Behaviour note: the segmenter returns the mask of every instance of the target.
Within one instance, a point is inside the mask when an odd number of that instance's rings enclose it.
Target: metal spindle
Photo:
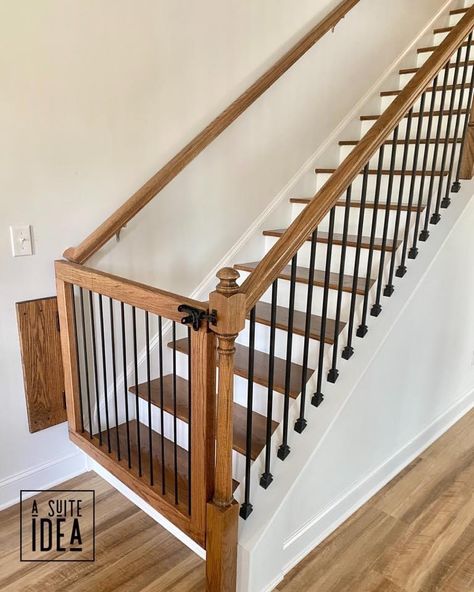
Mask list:
[[[132,310],[133,339],[134,372],[136,388],[135,401],[136,423],[137,448],[138,458],[138,471],[140,478],[142,475],[142,466],[141,443],[139,403],[138,390],[139,384],[138,361],[137,331],[136,316],[136,309],[133,305]]]
[[[89,298],[91,321],[92,342],[93,354],[93,367],[94,381],[96,401],[96,409],[98,421],[98,432],[99,444],[102,445],[102,434],[101,423],[100,404],[99,391],[97,355],[97,349],[96,336],[95,321],[93,299],[93,295],[91,291],[89,291]]]
[[[102,363],[103,383],[104,399],[106,422],[107,438],[108,452],[111,453],[111,445],[110,426],[109,415],[108,396],[107,373],[106,357],[105,336],[103,305],[103,299],[102,294],[99,294],[99,311],[100,329],[101,341]]]
[[[116,357],[115,338],[115,328],[114,319],[113,302],[112,298],[109,298],[109,307],[111,330],[110,332],[111,344],[112,372],[113,376],[113,386],[114,402],[115,422],[116,445],[117,453],[117,458],[120,462],[121,458],[120,442],[119,433],[119,421],[118,402],[117,379]]]
[[[402,278],[407,273],[406,261],[408,246],[411,216],[411,212],[413,205],[414,195],[416,183],[419,151],[423,126],[424,110],[425,105],[426,93],[423,93],[421,98],[420,107],[420,112],[416,135],[414,154],[413,158],[412,175],[410,185],[409,194],[403,239],[401,262],[396,272],[396,276]],[[394,249],[397,247],[394,244]]]
[[[254,509],[250,501],[250,489],[251,485],[250,481],[252,456],[252,443],[253,427],[252,423],[253,417],[254,365],[255,343],[255,331],[256,311],[254,306],[250,313],[249,332],[248,376],[247,381],[248,386],[247,393],[247,412],[245,470],[245,483],[244,502],[240,509],[240,515],[243,519],[247,519]]]
[[[465,88],[467,79],[473,34],[471,33],[468,38],[468,45],[466,51],[466,56],[463,70],[463,74],[459,99],[456,117],[455,128],[452,146],[448,178],[444,202],[450,202],[449,195],[451,188],[452,179],[454,171],[455,162],[459,132],[462,115],[462,107],[464,99]]]
[[[439,149],[441,138],[443,119],[441,114],[443,113],[446,99],[447,89],[449,77],[449,62],[445,64],[439,112],[436,135],[431,167],[430,178],[425,216],[424,227],[420,234],[419,239],[421,241],[426,241],[429,237],[429,232],[428,227],[430,219],[431,208],[434,188],[435,176],[438,158]]]
[[[424,192],[429,155],[431,143],[431,135],[433,126],[433,122],[438,86],[438,76],[436,76],[433,82],[433,90],[431,98],[425,143],[425,147],[423,159],[418,201],[417,206],[416,218],[413,236],[412,246],[408,254],[408,259],[415,259],[418,254],[417,244],[421,220],[421,217],[423,205]]]
[[[192,409],[192,353],[191,334],[191,330],[188,326],[188,342],[189,346],[188,349],[189,353],[188,358],[188,427],[188,513],[191,514],[191,506],[192,500],[191,496],[192,492],[192,429],[192,420],[193,416]]]
[[[83,394],[81,374],[80,367],[80,360],[79,349],[80,348],[76,347],[76,362],[78,370],[79,378],[79,399],[80,413],[81,429],[81,433],[85,433],[84,424]],[[75,286],[72,286],[72,290],[73,322],[75,330],[76,338],[76,345],[78,345],[79,328],[76,307],[76,291]]]
[[[456,179],[452,187],[452,191],[456,193],[460,191],[461,185],[460,180],[462,163],[463,159],[469,125],[471,118],[471,113],[472,105],[474,94],[474,66],[471,70],[471,78],[469,88],[469,92],[466,112],[463,129],[461,147],[459,158],[457,166]]]
[[[266,490],[273,481],[273,476],[271,472],[271,442],[273,414],[273,402],[274,394],[273,390],[274,380],[275,339],[276,335],[277,304],[278,286],[278,278],[272,283],[271,310],[270,332],[269,343],[269,359],[268,382],[267,407],[266,436],[265,463],[264,473],[261,475],[260,484]]]
[[[337,368],[338,352],[340,329],[342,302],[344,288],[345,270],[345,264],[347,249],[348,234],[351,206],[352,184],[346,192],[345,206],[343,228],[343,234],[338,284],[336,308],[335,323],[332,363],[331,369],[329,371],[327,380],[332,383],[336,383],[339,376],[339,372]]]
[[[356,334],[359,337],[364,338],[368,331],[367,320],[369,296],[371,282],[373,259],[377,226],[378,212],[380,197],[384,156],[384,143],[380,148],[377,169],[377,176],[373,207],[370,241],[367,266],[366,277],[364,292],[364,299],[361,323],[358,328]]]
[[[149,312],[145,310],[145,329],[146,351],[146,369],[147,391],[148,422],[148,444],[149,466],[149,471],[150,485],[154,486],[153,461],[153,442],[152,419],[152,410],[151,387],[151,367],[150,344],[149,317]],[[137,397],[138,395],[138,384],[137,386]]]
[[[309,352],[309,347],[311,334],[312,312],[314,286],[315,264],[318,232],[317,227],[312,234],[310,256],[308,279],[306,310],[302,369],[301,386],[300,413],[299,417],[295,423],[294,429],[299,433],[303,432],[307,425],[305,417],[306,401],[307,379],[307,375]]]
[[[396,158],[398,146],[399,128],[398,125],[394,130],[392,138],[392,146],[387,193],[385,204],[385,214],[379,265],[378,278],[376,292],[376,298],[371,310],[371,316],[378,317],[382,310],[381,301],[383,276],[384,276],[385,259],[387,251],[388,233],[390,221],[393,189],[395,174]]]
[[[84,364],[85,376],[86,392],[87,400],[87,407],[89,426],[89,436],[91,440],[93,437],[93,426],[92,422],[91,399],[90,395],[89,372],[88,352],[87,345],[87,336],[85,319],[84,300],[83,288],[81,286],[79,289],[80,300],[81,318],[83,345]]]
[[[174,473],[174,484],[175,502],[177,506],[179,502],[178,483],[178,446],[177,441],[178,437],[177,430],[177,364],[176,357],[177,353],[176,322],[173,321],[172,326],[173,358],[172,367],[173,377],[173,451]]]
[[[334,233],[335,217],[336,205],[330,210],[328,240],[327,245],[325,274],[322,309],[321,326],[319,344],[319,350],[318,369],[316,390],[312,398],[311,402],[314,407],[319,407],[324,400],[324,396],[322,392],[322,382],[324,366],[324,355],[326,338],[327,316],[328,310],[329,290],[331,271],[332,253]]]
[[[449,196],[449,185],[448,188],[448,197],[442,199],[444,180],[449,149],[449,142],[454,111],[456,95],[455,90],[458,78],[462,53],[462,47],[460,47],[457,52],[455,66],[453,85],[453,89],[451,93],[448,115],[447,126],[445,133],[445,139],[443,149],[441,168],[439,172],[440,177],[439,178],[438,191],[435,211],[431,219],[431,224],[437,224],[441,218],[440,213],[440,208],[448,208],[450,203]]]
[[[359,282],[359,271],[364,220],[368,181],[369,169],[369,162],[365,167],[363,173],[363,177],[361,197],[359,216],[357,240],[352,288],[347,343],[342,354],[343,359],[349,360],[354,353],[354,349],[352,346],[353,333],[355,316],[355,308]]]
[[[408,114],[405,137],[400,181],[399,186],[399,191],[394,232],[392,243],[392,249],[388,282],[384,290],[384,296],[389,297],[393,294],[395,288],[393,284],[398,238],[401,216],[403,205],[404,188],[410,141],[410,137],[413,114],[413,106]]]
[[[166,469],[165,471],[166,464],[165,453],[164,430],[164,386],[163,382],[164,378],[163,349],[163,336],[162,317],[158,316],[158,353],[159,363],[160,385],[160,437],[161,459],[161,470],[162,494],[165,495],[166,491]]]
[[[288,444],[289,405],[291,385],[292,353],[293,332],[294,314],[294,306],[296,285],[297,265],[297,253],[293,258],[291,264],[290,288],[289,299],[289,305],[287,335],[286,362],[285,379],[284,404],[283,415],[283,434],[282,443],[279,448],[277,455],[281,460],[285,460],[288,456],[290,452],[290,448]]]
[[[128,468],[131,469],[131,448],[129,414],[128,393],[128,367],[127,362],[126,341],[125,314],[124,303],[120,303],[121,320],[122,342],[122,353],[123,371],[124,393],[124,400],[126,424],[127,450]]]

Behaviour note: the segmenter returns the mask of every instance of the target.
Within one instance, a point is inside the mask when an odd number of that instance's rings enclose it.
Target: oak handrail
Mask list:
[[[81,264],[86,261],[114,236],[162,190],[191,162],[265,92],[298,60],[327,33],[335,27],[360,0],[344,0],[314,27],[253,84],[218,116],[152,177],[114,213],[76,247],[67,248],[63,256],[70,261]]]
[[[391,133],[465,39],[474,27],[474,6],[469,9],[465,15],[410,81],[400,94],[379,118],[373,126],[336,170],[303,211],[293,222],[247,278],[241,286],[241,293],[245,294],[247,311],[251,310],[314,230],[325,217]]]

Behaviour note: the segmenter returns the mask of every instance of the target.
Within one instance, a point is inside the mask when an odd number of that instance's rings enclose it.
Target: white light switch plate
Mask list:
[[[32,246],[31,225],[24,225],[22,226],[10,226],[10,233],[12,252],[13,257],[28,256],[33,254]]]

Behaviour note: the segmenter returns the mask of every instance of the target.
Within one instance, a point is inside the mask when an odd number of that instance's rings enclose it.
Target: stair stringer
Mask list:
[[[410,368],[404,381],[399,376],[399,355],[386,356],[391,342],[397,340],[397,332],[404,331],[404,353],[411,361],[413,373],[420,371],[416,366],[417,352],[441,341],[445,327],[442,318],[431,324],[431,316],[418,326],[409,325],[411,338],[408,342],[405,316],[411,316],[413,307],[422,316],[427,314],[418,301],[432,297],[432,293],[427,294],[430,274],[436,273],[436,262],[444,256],[466,257],[472,285],[474,281],[468,246],[452,251],[457,236],[473,241],[471,229],[474,222],[474,181],[466,182],[449,209],[443,212],[443,222],[438,225],[403,279],[396,279],[396,294],[390,299],[384,299],[384,312],[371,326],[370,335],[364,340],[358,340],[357,354],[345,366],[340,378],[319,408],[308,406],[308,426],[302,435],[290,431],[291,454],[285,462],[275,459],[272,469],[275,479],[269,489],[254,488],[251,499],[255,510],[248,520],[239,522],[239,592],[260,592],[272,590],[289,570],[438,437],[474,405],[474,369],[470,371],[470,387],[454,386],[451,392],[432,400],[431,395],[438,383],[437,365],[427,368],[429,387],[419,394],[431,404],[420,407],[419,401],[407,395],[403,387],[410,378]],[[399,446],[397,451],[387,451],[383,461],[377,460],[375,453],[390,441],[381,424],[381,417],[403,427],[409,425],[414,433],[401,436],[392,446]],[[382,360],[388,370],[384,375],[401,385],[400,397],[394,397],[378,381],[376,393],[366,386],[377,379],[377,368]],[[350,454],[366,460],[366,465],[353,470],[354,458],[350,459]],[[394,404],[398,415],[387,419],[386,407]],[[425,344],[413,341],[421,329]],[[378,424],[380,432],[371,438],[371,429]],[[423,426],[413,426],[418,421]]]

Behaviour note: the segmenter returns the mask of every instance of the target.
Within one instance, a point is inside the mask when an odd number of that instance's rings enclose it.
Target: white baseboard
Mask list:
[[[339,498],[336,502],[315,517],[283,543],[285,551],[299,539],[313,529],[314,537],[309,545],[283,568],[279,581],[307,555],[323,541],[354,513],[367,502],[434,442],[447,432],[451,427],[474,407],[474,390],[461,397],[447,410],[437,418],[419,434],[383,463]],[[279,582],[275,581],[261,592],[271,591]]]
[[[0,481],[0,511],[20,502],[20,490],[39,490],[52,488],[74,477],[83,473],[87,470],[86,455],[79,451],[18,473]]]
[[[206,554],[205,550],[147,503],[145,501],[98,463],[90,458],[87,459],[88,470],[92,470],[113,486],[118,491],[139,508],[168,531],[202,559],[206,559]]]

